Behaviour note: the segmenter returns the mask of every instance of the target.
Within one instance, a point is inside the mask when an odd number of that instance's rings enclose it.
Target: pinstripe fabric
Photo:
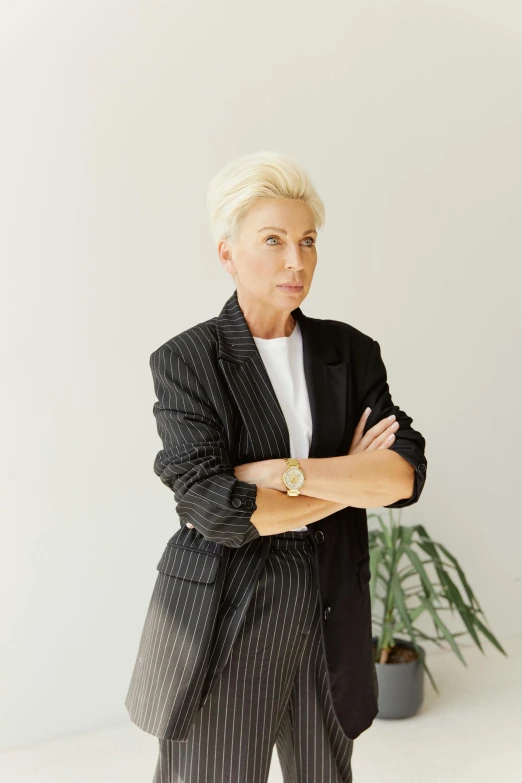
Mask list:
[[[289,455],[289,434],[284,416],[234,291],[218,315],[173,337],[151,354],[150,363],[156,396],[153,410],[162,446],[154,461],[154,472],[173,495],[180,528],[170,537],[157,565],[158,573],[145,620],[125,703],[131,720],[140,728],[162,739],[186,741],[199,709],[207,703],[228,662],[267,559],[271,536],[261,537],[250,519],[256,507],[257,486],[235,478],[233,465]],[[377,712],[376,674],[373,662],[366,509],[347,507],[309,526],[322,616],[322,639],[332,706],[346,737],[355,738],[371,724]],[[303,359],[314,429],[308,457],[317,458],[347,454],[355,426],[367,404],[372,408],[365,431],[383,417],[395,412],[399,426],[393,448],[415,467],[415,488],[411,497],[390,505],[397,508],[417,502],[425,483],[426,465],[423,436],[411,427],[412,419],[392,402],[378,343],[350,325],[337,321],[309,318],[298,307],[291,313],[299,322],[303,338]]]
[[[272,537],[270,551],[230,657],[208,701],[198,713],[186,743],[159,739],[159,752],[153,783],[209,783],[225,781],[237,783],[265,783],[268,777],[273,750],[276,745],[285,783],[352,783],[351,762],[353,740],[346,738],[332,710],[321,642],[321,617],[313,564],[314,548],[306,531],[289,531]]]

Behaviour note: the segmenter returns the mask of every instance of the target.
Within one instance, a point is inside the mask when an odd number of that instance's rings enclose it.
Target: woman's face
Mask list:
[[[258,300],[260,304],[273,309],[289,312],[301,304],[307,295],[311,284],[317,261],[316,236],[312,211],[304,202],[290,199],[261,199],[248,211],[240,230],[235,244],[232,248],[223,239],[217,247],[224,267],[234,277],[238,293],[244,301]],[[301,286],[293,291],[280,288],[284,282]]]

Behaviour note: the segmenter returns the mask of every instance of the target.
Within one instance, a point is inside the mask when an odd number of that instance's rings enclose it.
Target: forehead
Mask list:
[[[273,230],[281,233],[296,232],[310,232],[315,231],[313,214],[310,208],[305,202],[295,199],[267,199],[260,200],[251,207],[244,220],[244,225],[250,232],[259,233],[265,230]]]

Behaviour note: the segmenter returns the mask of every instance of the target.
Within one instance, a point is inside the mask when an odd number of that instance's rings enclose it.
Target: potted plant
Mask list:
[[[423,703],[424,670],[428,675],[435,691],[439,692],[426,661],[426,653],[420,642],[428,640],[442,647],[448,645],[463,664],[467,665],[455,639],[468,633],[482,652],[480,632],[506,656],[505,651],[487,627],[484,614],[457,559],[441,544],[430,537],[423,525],[405,526],[400,524],[401,508],[397,522],[389,508],[390,520],[388,526],[378,513],[368,514],[368,520],[377,519],[380,526],[369,531],[370,567],[371,572],[370,589],[372,612],[372,623],[379,628],[378,635],[373,637],[374,655],[378,693],[378,718],[399,718],[414,715]],[[444,618],[447,613],[457,611],[466,629],[455,633],[449,630]],[[434,635],[428,635],[415,625],[418,619],[427,612],[433,623]],[[462,587],[457,586],[457,576]]]

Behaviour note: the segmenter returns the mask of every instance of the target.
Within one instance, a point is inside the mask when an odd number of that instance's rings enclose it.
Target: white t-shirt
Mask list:
[[[284,415],[288,427],[290,439],[290,454],[284,456],[300,458],[308,457],[312,436],[312,420],[303,362],[303,347],[301,329],[297,321],[290,336],[267,339],[254,337],[258,349],[263,361]],[[292,530],[308,530],[306,525]]]

